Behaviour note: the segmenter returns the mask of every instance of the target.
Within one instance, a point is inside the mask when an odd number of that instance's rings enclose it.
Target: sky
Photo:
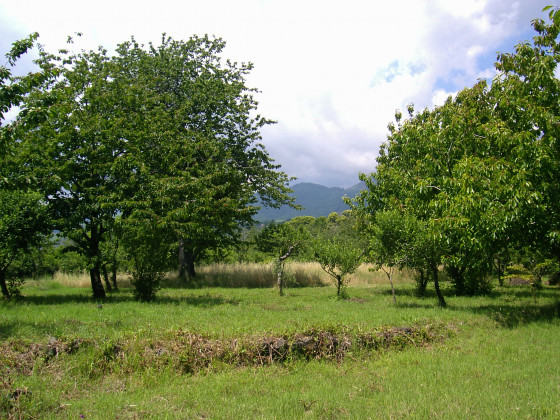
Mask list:
[[[159,42],[163,32],[174,38],[187,40],[192,35],[214,35],[227,41],[222,57],[241,62],[253,62],[254,68],[247,79],[247,85],[258,89],[259,114],[278,122],[262,129],[263,143],[270,155],[289,176],[297,177],[296,182],[312,182],[328,186],[349,187],[358,182],[358,172],[369,173],[375,169],[375,158],[388,133],[387,126],[394,118],[395,110],[403,110],[412,102],[417,110],[441,105],[448,96],[473,85],[481,78],[491,79],[495,73],[493,65],[498,52],[512,52],[518,42],[531,40],[534,35],[530,23],[533,18],[548,16],[541,10],[548,4],[557,5],[554,0],[338,0],[158,0],[98,0],[91,2],[72,0],[0,0],[0,54],[5,55],[13,41],[39,31],[39,41],[49,52],[65,48],[68,35],[84,33],[76,45],[87,50],[103,46],[109,50],[133,36],[141,43]]]

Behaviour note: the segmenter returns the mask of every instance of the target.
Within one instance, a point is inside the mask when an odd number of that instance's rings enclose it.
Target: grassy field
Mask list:
[[[0,303],[0,418],[341,418],[560,418],[560,289],[547,286],[536,293],[526,287],[496,287],[490,296],[469,298],[446,295],[449,308],[439,309],[435,296],[415,297],[413,285],[404,274],[397,278],[397,305],[392,303],[390,288],[381,275],[364,270],[352,279],[346,300],[336,300],[334,287],[324,278],[325,287],[290,288],[282,298],[274,288],[241,288],[203,287],[195,289],[162,288],[155,303],[145,304],[134,302],[130,289],[123,287],[102,301],[93,301],[85,280],[75,277],[27,282],[20,301]],[[210,268],[203,276],[212,277]],[[220,268],[225,279],[227,268]]]

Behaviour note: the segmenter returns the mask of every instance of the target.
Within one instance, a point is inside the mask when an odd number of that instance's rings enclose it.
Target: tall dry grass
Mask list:
[[[273,264],[260,264],[256,263],[240,264],[225,264],[219,263],[199,267],[197,272],[199,276],[196,283],[200,286],[217,287],[248,287],[252,288],[259,287],[275,287],[277,279]],[[331,284],[333,280],[328,274],[323,271],[318,263],[312,262],[288,262],[286,266],[285,274],[287,287],[304,287],[323,286]],[[348,285],[354,286],[380,284],[389,283],[386,274],[381,270],[375,270],[371,264],[362,264],[355,273],[347,276]],[[413,282],[413,273],[409,270],[394,270],[393,283]]]
[[[199,287],[252,288],[268,288],[276,286],[277,276],[272,263],[265,264],[259,263],[243,263],[235,264],[215,263],[197,267],[197,276],[194,283]],[[288,262],[285,269],[285,279],[287,287],[317,287],[331,285],[333,280],[328,274],[323,271],[318,263],[312,262]],[[386,274],[381,270],[375,270],[371,264],[362,264],[355,273],[347,276],[347,284],[351,286],[363,286],[389,283]],[[66,273],[58,272],[50,279],[28,280],[28,284],[38,286],[42,283],[51,281],[66,287],[89,288],[91,284],[89,273]],[[393,283],[405,283],[413,281],[413,273],[409,270],[395,270],[393,276]],[[169,272],[165,277],[162,285],[174,287],[180,286],[176,272]],[[122,273],[117,276],[117,283],[120,288],[132,287],[129,274]]]
[[[32,282],[42,283],[40,282],[51,281],[57,283],[64,287],[91,288],[91,281],[89,273],[85,272],[79,273],[72,273],[56,272],[52,277],[47,279],[29,280],[25,283],[31,285],[35,284]],[[130,276],[124,273],[117,276],[117,283],[118,287],[131,287]]]

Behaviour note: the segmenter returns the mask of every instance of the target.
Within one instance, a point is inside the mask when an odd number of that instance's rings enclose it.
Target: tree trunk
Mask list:
[[[0,269],[0,285],[3,297],[6,299],[8,299],[10,298],[10,294],[8,289],[7,286],[6,281],[5,270],[4,269]]]
[[[115,246],[114,251],[111,258],[112,259],[111,264],[111,280],[113,287],[113,288],[116,292],[118,289],[117,283],[118,261],[117,256],[119,244],[119,239],[117,236],[115,239]]]
[[[116,257],[112,265],[111,281],[112,281],[113,288],[116,292],[118,290],[117,281],[117,264]]]
[[[90,277],[92,285],[93,294],[94,298],[105,298],[106,296],[105,290],[101,281],[100,271],[99,267],[95,267],[90,269]]]
[[[466,292],[466,287],[464,275],[465,269],[464,267],[461,268],[453,266],[448,266],[447,271],[451,278],[455,288],[455,293],[458,295],[464,295]]]
[[[279,289],[280,296],[284,296],[283,288],[284,278],[283,280],[284,266],[284,261],[280,261],[279,263],[277,275],[277,282]]]
[[[179,274],[179,278],[180,282],[186,284],[187,282],[187,276],[185,266],[185,258],[184,241],[185,240],[181,239],[179,241],[178,256]]]
[[[417,292],[418,296],[422,297],[425,296],[428,280],[428,273],[425,272],[424,269],[418,269],[420,277],[418,278],[417,279]]]
[[[189,249],[188,248],[185,252],[185,266],[187,275],[189,279],[196,277],[195,266],[195,254],[193,250]]]
[[[278,276],[277,280],[280,291],[280,296],[284,295],[283,289],[284,279],[284,275],[285,261],[292,253],[298,244],[299,243],[296,243],[288,248],[288,251],[283,255],[279,257],[278,262],[279,266],[278,267]]]
[[[92,224],[90,236],[88,239],[88,251],[89,263],[91,264],[90,273],[90,278],[92,286],[93,296],[95,298],[105,298],[106,294],[101,279],[101,256],[100,245],[102,234],[102,226],[94,224]]]
[[[179,243],[179,252],[178,256],[179,260],[179,278],[182,283],[187,284],[188,281],[196,276],[195,266],[194,263],[196,258],[194,250],[187,246],[184,240],[180,238]]]
[[[342,283],[342,278],[340,276],[336,276],[337,282],[337,296],[340,296],[341,287]]]
[[[104,279],[106,289],[109,293],[110,292],[112,291],[112,287],[110,282],[109,279],[108,273],[107,266],[106,264],[103,264],[102,269],[103,281]]]
[[[496,257],[495,261],[495,265],[498,276],[498,280],[499,284],[500,287],[504,285],[504,278],[503,278],[505,270],[505,265],[501,259]]]
[[[442,294],[439,286],[438,273],[438,269],[437,265],[432,265],[432,271],[434,279],[434,284],[436,292],[438,299],[439,306],[444,307],[446,307],[446,303]]]
[[[393,267],[390,267],[388,272],[383,265],[381,268],[385,273],[390,283],[392,291],[393,302],[396,303],[396,298],[395,289],[392,281],[392,277]]]

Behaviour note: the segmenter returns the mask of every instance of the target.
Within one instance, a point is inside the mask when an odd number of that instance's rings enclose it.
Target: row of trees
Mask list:
[[[221,39],[194,37],[187,41],[177,41],[163,35],[160,45],[140,45],[134,40],[120,44],[113,56],[101,47],[96,51],[73,53],[63,50],[51,55],[40,46],[36,72],[18,78],[11,73],[18,58],[34,45],[38,34],[15,43],[0,74],[0,116],[17,106],[21,108],[13,121],[1,121],[0,217],[0,283],[4,297],[11,294],[4,274],[17,254],[36,246],[43,236],[55,231],[65,239],[65,248],[81,254],[87,261],[94,297],[106,296],[100,274],[118,244],[125,249],[134,267],[134,282],[139,285],[155,284],[173,249],[178,252],[182,276],[194,275],[194,263],[205,249],[221,246],[235,241],[241,228],[253,224],[258,200],[268,206],[291,204],[289,179],[270,158],[260,141],[260,128],[273,122],[256,113],[255,90],[246,86],[245,77],[253,66],[222,61],[220,57],[225,44]]]
[[[247,247],[239,238],[244,229],[253,225],[258,201],[270,206],[293,204],[288,187],[289,178],[274,164],[259,141],[261,127],[272,122],[254,113],[257,105],[244,79],[252,65],[220,62],[223,40],[193,37],[185,43],[163,36],[160,45],[141,46],[133,39],[120,45],[111,57],[104,49],[76,54],[61,50],[56,56],[39,49],[38,72],[15,78],[10,71],[17,59],[35,43],[37,34],[15,44],[0,74],[0,109],[2,115],[14,106],[22,107],[16,119],[1,126],[0,211],[0,283],[4,296],[11,294],[4,274],[18,253],[37,246],[43,237],[56,229],[64,240],[64,249],[79,252],[89,269],[94,297],[105,296],[100,273],[109,266],[115,271],[118,249],[125,250],[141,300],[152,298],[163,270],[168,268],[171,256],[178,257],[182,279],[195,275],[194,262],[211,250],[216,255],[236,244],[239,251]],[[299,252],[319,263],[335,280],[340,294],[346,274],[352,272],[363,257],[383,267],[391,284],[393,267],[416,269],[420,293],[432,279],[441,306],[446,304],[438,283],[442,266],[458,294],[473,294],[485,291],[493,267],[500,273],[516,251],[527,250],[537,259],[560,259],[560,112],[560,83],[558,78],[560,11],[549,6],[549,21],[534,20],[535,42],[519,44],[513,54],[499,54],[496,66],[498,73],[490,85],[482,80],[434,109],[416,112],[410,104],[406,120],[397,112],[386,143],[381,148],[375,173],[361,176],[367,188],[351,202],[352,212],[318,219],[301,217],[283,224],[267,226],[255,239],[259,248],[275,255],[281,292],[285,260]]]
[[[558,37],[560,29],[560,11],[549,6],[549,22],[537,19],[531,23],[537,33],[532,43],[520,43],[512,54],[499,54],[495,65],[498,72],[490,86],[484,80],[448,99],[444,105],[417,113],[412,105],[408,107],[408,118],[403,120],[401,112],[396,113],[396,123],[389,125],[390,135],[381,148],[375,173],[361,176],[368,186],[358,197],[354,208],[370,241],[370,257],[389,266],[408,267],[418,270],[424,288],[428,278],[433,279],[440,305],[445,306],[445,301],[439,287],[438,276],[442,265],[458,294],[472,294],[484,291],[487,278],[496,262],[503,267],[514,249],[530,249],[535,256],[560,260],[560,82],[557,76],[560,48]]]
[[[236,242],[220,247],[208,249],[201,258],[200,263],[274,263],[274,269],[278,277],[278,285],[282,295],[290,274],[285,272],[286,261],[310,262],[319,262],[323,268],[333,279],[337,287],[337,295],[344,296],[346,275],[351,273],[361,264],[366,243],[355,228],[357,222],[349,210],[341,214],[332,213],[327,217],[300,216],[284,223],[271,223],[244,228]],[[133,278],[145,295],[139,297],[149,300],[154,297],[163,271],[172,272],[177,270],[176,242],[171,242],[166,245],[160,242],[165,236],[152,236],[150,241],[139,241],[135,258],[123,247],[118,245],[118,237],[112,237],[103,244],[101,251],[105,257],[100,269],[106,290],[118,289],[116,278],[117,271],[137,276],[137,265],[141,263],[140,254],[146,259],[161,258],[157,265],[160,269],[151,277]],[[88,260],[58,235],[53,235],[42,242],[39,246],[19,255],[13,260],[9,270],[10,280],[53,275],[57,272],[76,274],[84,272],[88,266]]]

